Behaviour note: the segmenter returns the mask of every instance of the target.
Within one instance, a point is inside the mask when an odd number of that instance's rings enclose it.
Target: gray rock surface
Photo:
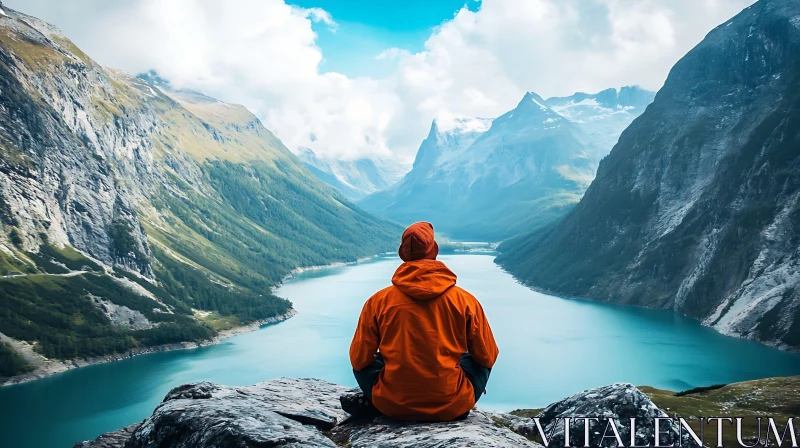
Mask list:
[[[79,443],[76,447],[112,448],[225,446],[322,447],[346,446],[351,448],[368,447],[448,448],[463,447],[542,447],[533,439],[538,433],[533,419],[475,408],[465,420],[441,423],[392,421],[386,418],[357,419],[342,411],[339,398],[353,390],[318,379],[300,379],[282,378],[244,387],[229,387],[207,382],[187,384],[171,390],[149,418],[138,424],[103,435],[96,440]],[[564,417],[589,416],[601,418],[612,417],[621,423],[632,417],[640,418],[642,423],[636,439],[644,444],[652,440],[652,418],[667,416],[647,396],[630,384],[615,384],[610,386],[584,391],[548,406],[538,417],[547,432],[556,424],[554,442],[550,446],[563,446],[563,429],[559,432],[557,424]],[[582,428],[573,428],[572,443],[582,446]],[[676,441],[675,427],[664,426],[671,435],[662,442]],[[626,444],[631,439],[622,423],[618,428]]]
[[[475,408],[465,420],[442,423],[416,422],[397,422],[381,417],[367,424],[347,424],[334,428],[332,435],[333,440],[346,440],[345,446],[356,448],[382,447],[446,448],[469,447],[541,447],[541,445],[496,423],[489,415]]]
[[[317,428],[330,428],[347,416],[338,406],[338,397],[346,388],[318,380],[279,379],[247,387],[228,387],[205,382],[182,385],[170,391],[151,416],[142,423],[125,446],[129,448],[162,446],[181,447],[216,446],[332,447],[336,445]]]
[[[136,424],[130,425],[121,429],[103,434],[95,440],[90,441],[86,441],[76,444],[74,448],[115,448],[124,447],[125,443],[129,440],[135,431],[142,425],[138,423]]]
[[[660,409],[643,393],[632,384],[618,383],[607,386],[583,391],[549,406],[537,416],[546,434],[553,434],[549,437],[550,446],[564,447],[565,431],[564,418],[571,418],[570,446],[580,447],[584,446],[584,420],[574,421],[579,417],[596,418],[600,420],[590,422],[590,446],[617,446],[615,439],[611,438],[603,439],[603,435],[614,437],[613,429],[606,427],[609,423],[608,419],[612,418],[621,439],[628,446],[631,440],[630,418],[635,418],[639,425],[635,427],[635,436],[636,444],[642,446],[655,445],[654,419],[670,417]],[[504,414],[496,417],[504,420],[513,431],[529,437],[539,434],[534,419]],[[660,425],[662,434],[659,444],[666,446],[676,443],[679,438],[677,425],[665,419]],[[684,435],[683,446],[689,446],[687,435]]]
[[[113,86],[125,81],[99,66],[79,52],[57,28],[38,19],[6,8],[7,16],[0,25],[15,41],[28,43],[4,51],[0,71],[0,129],[2,149],[0,153],[0,227],[7,231],[12,226],[17,229],[23,249],[37,253],[41,244],[70,245],[108,266],[117,266],[152,277],[153,273],[149,260],[152,255],[136,210],[138,202],[162,180],[155,173],[151,135],[156,129],[157,116],[151,108],[129,106],[124,119],[103,121],[98,112],[98,105],[117,105],[126,100]],[[124,251],[115,250],[124,246],[114,244],[114,237],[124,234],[127,243]],[[41,61],[46,57],[62,62],[48,65]]]
[[[123,305],[119,305],[107,300],[89,294],[92,303],[106,315],[112,325],[127,328],[138,330],[148,329],[156,326],[151,322],[141,312],[129,308]],[[160,310],[160,308],[155,309]]]

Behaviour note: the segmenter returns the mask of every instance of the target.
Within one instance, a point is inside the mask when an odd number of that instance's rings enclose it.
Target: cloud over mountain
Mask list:
[[[355,159],[367,155],[412,157],[419,141],[425,137],[431,120],[444,114],[460,116],[496,116],[513,107],[524,92],[532,89],[549,97],[636,83],[653,90],[660,88],[671,66],[710,30],[749,4],[752,0],[656,0],[647,2],[627,0],[484,0],[476,12],[465,7],[432,31],[421,52],[389,47],[379,57],[396,62],[396,69],[386,78],[354,77],[319,69],[325,56],[317,45],[316,27],[337,27],[336,18],[320,8],[305,9],[288,5],[282,0],[245,0],[224,3],[207,0],[116,2],[88,0],[67,3],[54,0],[7,0],[8,5],[54,22],[101,63],[135,73],[155,69],[175,85],[200,90],[221,99],[246,105],[292,149],[306,147],[323,156]]]

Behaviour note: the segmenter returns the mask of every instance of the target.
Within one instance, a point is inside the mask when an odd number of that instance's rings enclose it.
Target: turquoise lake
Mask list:
[[[494,254],[459,254],[439,257],[459,276],[458,284],[473,293],[483,304],[501,351],[480,406],[500,410],[540,407],[586,388],[621,382],[678,390],[699,386],[775,376],[800,374],[800,355],[785,353],[753,342],[723,336],[689,319],[670,312],[563,299],[527,290],[493,263]],[[232,385],[246,385],[281,376],[314,377],[354,386],[348,359],[348,348],[362,304],[375,291],[390,284],[390,277],[399,263],[397,256],[386,256],[355,265],[323,269],[299,274],[275,292],[293,301],[299,313],[290,320],[226,340],[215,346],[142,356],[118,362],[82,368],[34,382],[0,389],[0,448],[45,447],[69,447],[76,442],[145,419],[172,387],[188,382],[206,380]]]

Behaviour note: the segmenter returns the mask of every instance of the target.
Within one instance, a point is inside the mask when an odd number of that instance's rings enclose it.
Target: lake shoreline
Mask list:
[[[459,253],[440,257],[459,276],[458,283],[480,300],[501,352],[483,407],[504,412],[541,407],[581,390],[622,382],[649,385],[657,389],[683,391],[697,387],[800,374],[800,358],[753,342],[727,337],[671,312],[542,296],[523,286],[493,263],[492,254]],[[230,339],[219,345],[191,351],[178,351],[115,363],[108,363],[0,390],[0,446],[72,446],[77,440],[88,440],[149,416],[173,387],[203,381],[247,387],[274,378],[316,378],[347,386],[355,386],[348,354],[357,320],[366,298],[385,287],[401,261],[393,254],[354,265],[298,274],[272,293],[290,299],[298,313],[289,321]],[[627,362],[612,362],[606,347],[627,358]],[[559,364],[557,371],[540,368],[544,359]],[[524,387],[544,383],[548,387]],[[40,431],[44,423],[49,431]]]
[[[396,252],[385,252],[357,259],[354,261],[342,262],[338,262],[322,265],[316,265],[305,267],[299,267],[294,269],[288,274],[282,278],[280,282],[272,288],[276,289],[281,286],[288,280],[292,279],[295,275],[307,272],[339,267],[351,266],[378,258],[384,256],[396,255]],[[477,254],[493,254],[497,253],[495,249],[492,245],[497,243],[471,243],[474,244],[486,244],[488,248],[481,248],[459,249],[448,251],[440,251],[439,255]],[[468,243],[459,243],[463,245]]]
[[[255,331],[264,326],[279,323],[287,320],[298,313],[293,307],[287,313],[229,329],[221,331],[214,338],[196,341],[187,341],[133,349],[126,353],[115,353],[94,357],[73,359],[64,361],[46,358],[33,351],[30,343],[0,337],[0,341],[6,339],[10,342],[23,348],[31,356],[37,359],[33,362],[41,364],[32,371],[8,377],[0,377],[0,388],[27,383],[86,366],[109,363],[148,354],[190,349],[214,345],[219,343],[231,337]],[[278,283],[272,287],[274,291],[293,276],[304,272],[353,265],[380,257],[392,253],[385,252],[347,262],[335,262],[329,264],[295,268]]]
[[[82,358],[62,361],[40,357],[41,365],[32,371],[0,379],[0,387],[4,387],[27,383],[79,368],[88,366],[113,362],[148,354],[198,348],[217,344],[231,337],[255,331],[265,326],[282,322],[289,319],[298,313],[294,308],[290,308],[286,313],[229,329],[220,331],[217,335],[210,339],[195,341],[188,341],[133,349],[126,353],[115,353],[98,357]]]
[[[283,283],[297,275],[306,272],[320,270],[324,269],[354,265],[367,261],[369,261],[382,256],[392,254],[392,252],[385,252],[357,259],[354,261],[342,262],[338,262],[322,265],[316,265],[305,267],[299,267],[294,269],[284,276],[279,283],[273,286],[273,290],[283,285]]]
[[[793,349],[784,344],[777,344],[772,341],[763,341],[755,338],[743,337],[734,334],[730,334],[720,331],[715,327],[707,324],[703,321],[692,316],[671,309],[657,308],[634,304],[623,303],[619,303],[607,300],[606,301],[589,298],[564,295],[558,292],[530,284],[516,276],[507,270],[501,265],[495,262],[496,265],[504,272],[510,276],[519,284],[535,292],[549,296],[561,299],[605,304],[617,306],[666,311],[695,321],[704,327],[711,329],[720,335],[736,339],[752,341],[764,346],[788,353],[800,353],[800,349]]]

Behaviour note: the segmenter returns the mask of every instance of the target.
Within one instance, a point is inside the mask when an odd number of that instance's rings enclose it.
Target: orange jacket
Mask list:
[[[492,368],[499,352],[482,307],[472,295],[455,285],[457,276],[440,261],[424,259],[402,263],[396,271],[392,280],[393,285],[376,293],[364,305],[350,349],[351,362],[354,369],[361,370],[373,362],[379,350],[386,365],[372,391],[374,407],[391,418],[409,420],[449,421],[469,411],[475,404],[474,389],[459,366],[460,357],[468,351],[480,365]]]

